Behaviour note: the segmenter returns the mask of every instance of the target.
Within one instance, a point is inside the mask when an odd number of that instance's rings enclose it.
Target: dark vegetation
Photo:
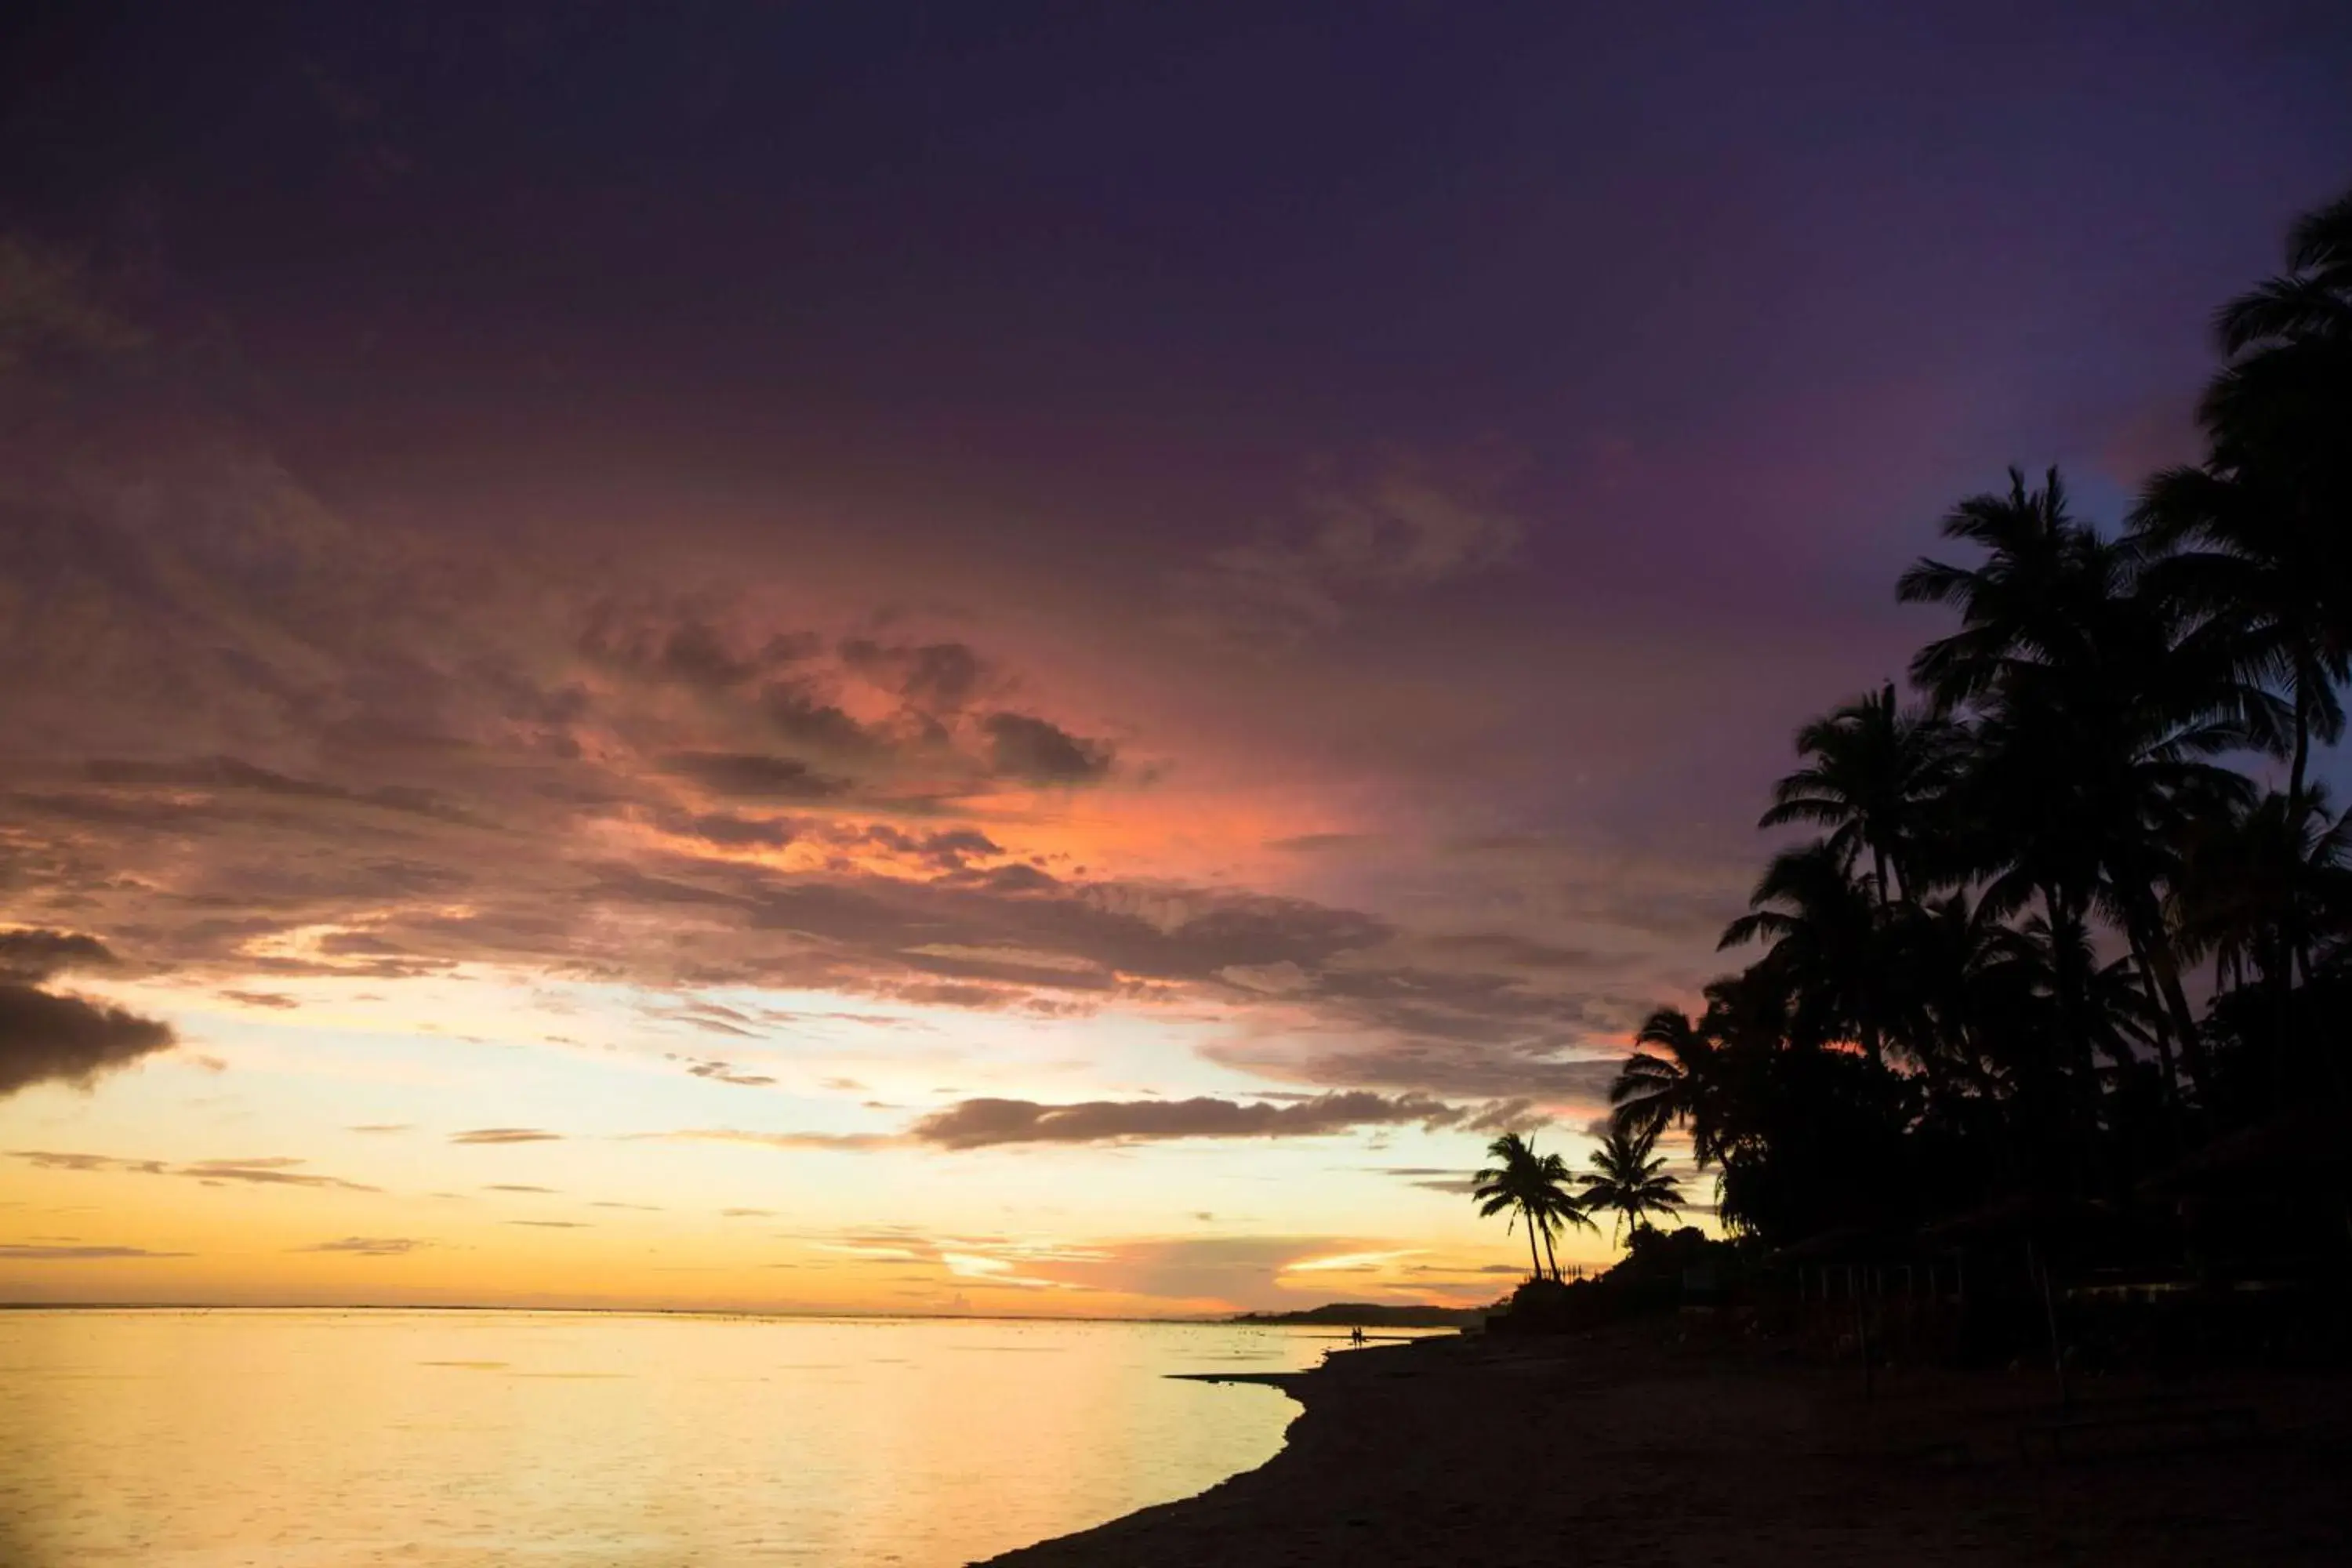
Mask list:
[[[1339,1302],[1300,1310],[1244,1313],[1230,1321],[1243,1324],[1289,1326],[1324,1326],[1375,1328],[1470,1328],[1481,1323],[1495,1308],[1451,1308],[1434,1305]]]
[[[1907,690],[1885,684],[1806,724],[1760,826],[1811,834],[1775,854],[1721,945],[1753,961],[1706,987],[1702,1009],[1654,1012],[1613,1088],[1609,1201],[1633,1233],[1622,1289],[1669,1271],[1664,1238],[1623,1192],[1662,1133],[1681,1131],[1717,1185],[1722,1226],[1751,1258],[1882,1264],[1988,1246],[2045,1270],[2063,1258],[2073,1279],[2342,1274],[2352,1218],[2345,1176],[2352,1026],[2352,823],[2315,775],[2315,758],[2342,737],[2352,659],[2352,194],[2294,225],[2284,272],[2227,305],[2216,322],[2224,364],[2200,403],[2204,461],[2155,475],[2116,531],[2077,516],[2057,471],[1961,501],[1942,522],[1947,549],[1902,574],[1897,596],[1953,618],[1911,661]],[[1478,1193],[1485,1213],[1509,1211],[1538,1240],[1588,1218],[1559,1166],[1504,1140]],[[1570,1292],[1555,1266],[1538,1295]]]

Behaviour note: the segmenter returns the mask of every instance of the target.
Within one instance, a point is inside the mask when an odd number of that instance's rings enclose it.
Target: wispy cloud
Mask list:
[[[160,1161],[79,1152],[43,1151],[11,1151],[11,1156],[40,1168],[81,1172],[184,1176],[214,1184],[232,1183],[257,1185],[278,1185],[376,1193],[380,1188],[303,1169],[307,1161],[289,1157],[209,1159],[177,1165]]]
[[[0,1244],[0,1261],[48,1261],[57,1262],[182,1258],[194,1255],[185,1252],[152,1250],[136,1247],[97,1245],[46,1245]]]
[[[717,1128],[642,1133],[630,1136],[644,1139],[741,1143],[783,1149],[829,1150],[845,1152],[866,1152],[904,1145],[908,1140],[897,1134],[858,1133],[834,1133],[813,1131],[767,1131]]]
[[[687,1069],[691,1076],[719,1082],[748,1087],[763,1087],[774,1085],[778,1080],[772,1076],[741,1071],[727,1061],[712,1060],[694,1063]]]
[[[289,1249],[299,1253],[342,1254],[368,1257],[389,1257],[403,1256],[435,1244],[427,1240],[407,1237],[347,1237]]]
[[[1363,1127],[1415,1124],[1433,1129],[1462,1123],[1475,1112],[1426,1096],[1349,1090],[1285,1101],[1249,1103],[1205,1096],[1179,1100],[1091,1101],[1056,1105],[1006,1099],[971,1099],[916,1120],[908,1132],[919,1142],[957,1150],[1020,1143],[1076,1143],[1202,1138],[1271,1138],[1328,1135]]]
[[[500,1145],[560,1141],[563,1134],[536,1129],[523,1128],[484,1128],[457,1132],[451,1135],[449,1141],[454,1143],[470,1145]]]

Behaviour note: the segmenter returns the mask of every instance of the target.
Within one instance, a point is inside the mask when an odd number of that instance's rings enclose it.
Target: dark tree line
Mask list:
[[[1617,1126],[1638,1138],[1679,1127],[1719,1179],[1723,1218],[1733,1229],[1780,1242],[1841,1225],[1915,1220],[2020,1194],[2116,1198],[2218,1133],[2345,1101],[2352,1042],[2352,823],[2315,777],[2314,753],[2342,738],[2352,660],[2352,194],[2294,226],[2284,272],[2227,305],[2216,322],[2224,364],[2200,405],[2205,461],[2155,475],[2119,532],[2077,517],[2057,471],[1962,501],[1941,523],[1948,549],[1902,574],[1899,598],[1948,610],[1957,624],[1915,656],[1907,692],[1887,684],[1807,724],[1760,826],[1816,835],[1774,857],[1721,945],[1755,956],[1746,968],[1708,986],[1697,1016],[1669,1007],[1648,1018],[1612,1091]]]

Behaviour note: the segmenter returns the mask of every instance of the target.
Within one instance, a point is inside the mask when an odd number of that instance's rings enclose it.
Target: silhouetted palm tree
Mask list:
[[[1613,1126],[1591,1157],[1591,1172],[1579,1174],[1581,1206],[1586,1213],[1611,1212],[1619,1216],[1612,1239],[1616,1241],[1629,1226],[1635,1232],[1648,1227],[1649,1215],[1673,1215],[1685,1205],[1678,1180],[1665,1172],[1666,1159],[1654,1155],[1656,1133],[1639,1134],[1622,1126]]]
[[[1624,1060],[1609,1090],[1613,1121],[1636,1136],[1654,1140],[1669,1127],[1685,1127],[1691,1132],[1696,1160],[1704,1167],[1718,1160],[1727,1130],[1724,1028],[1731,1010],[1722,994],[1715,994],[1704,1020],[1696,1023],[1682,1010],[1660,1007],[1649,1016],[1635,1036],[1637,1050]]]
[[[1554,1234],[1570,1224],[1591,1226],[1568,1186],[1570,1173],[1559,1154],[1539,1154],[1525,1138],[1516,1132],[1500,1135],[1489,1144],[1487,1153],[1496,1163],[1476,1173],[1473,1196],[1482,1218],[1508,1212],[1512,1225],[1527,1224],[1532,1272],[1538,1279],[1545,1275],[1544,1258],[1550,1253]],[[1543,1241],[1544,1254],[1538,1253],[1538,1237]],[[1556,1258],[1550,1273],[1558,1279]]]
[[[2352,426],[2352,193],[2295,222],[2286,249],[2288,273],[2265,281],[2224,307],[2216,322],[2221,345],[2231,361],[2207,391],[2199,413],[2210,439],[2210,468],[2225,474],[2260,473],[2295,492],[2313,511],[2312,525],[2343,521],[2352,462],[2342,433]]]
[[[1768,828],[1801,823],[1829,828],[1828,847],[1850,860],[1866,852],[1870,858],[1877,902],[1884,907],[1893,895],[1913,891],[1916,868],[1907,865],[1926,832],[1927,815],[1952,779],[1955,735],[1951,725],[1936,716],[1906,712],[1889,682],[1878,691],[1843,706],[1800,730],[1795,746],[1808,764],[1780,780],[1759,826]]]
[[[2050,469],[2041,489],[2029,491],[2021,469],[2011,468],[2008,493],[1988,492],[1964,500],[1942,521],[1943,536],[1981,547],[1986,559],[1971,568],[1923,558],[1903,573],[1896,588],[1900,602],[1943,604],[1961,612],[1962,630],[1928,644],[1912,661],[1912,677],[1945,713],[1981,699],[2020,660],[2063,662],[2097,637],[2103,617],[2095,607],[2116,595],[2124,563],[2071,517],[2059,471]]]
[[[2222,641],[2222,651],[2247,680],[2282,684],[2293,712],[2289,805],[2304,797],[2312,741],[2333,743],[2344,735],[2346,714],[2336,690],[2352,673],[2352,626],[2344,620],[2340,582],[2352,560],[2352,544],[2340,526],[2324,526],[2285,489],[2257,474],[2225,477],[2202,468],[2176,467],[2150,480],[2134,523],[2151,551],[2161,554],[2147,572],[2150,591],[2169,599],[2200,625],[2197,636]]]
[[[2006,1193],[2119,1193],[2178,1154],[2185,1131],[2218,1131],[2315,1093],[2352,1110],[2352,823],[2330,815],[2315,752],[2344,738],[2352,676],[2352,195],[2296,225],[2284,274],[2232,302],[2218,322],[2227,363],[2199,411],[2209,442],[2202,463],[2155,477],[2121,539],[2074,519],[2058,472],[1961,501],[1941,525],[1974,559],[1917,561],[1899,581],[1902,600],[1947,605],[1960,623],[1911,661],[1927,711],[1909,713],[1891,683],[1808,724],[1760,826],[1812,826],[1825,837],[1775,856],[1724,945],[1764,944],[1748,968],[1707,986],[1704,1013],[1654,1012],[1612,1085],[1612,1139],[1582,1188],[1590,1205],[1617,1208],[1618,1188],[1658,1173],[1658,1136],[1687,1127],[1700,1167],[1715,1172],[1727,1227],[1785,1240],[1829,1226],[1914,1220]],[[2284,790],[2265,795],[2235,763],[2245,751],[2283,760]],[[2200,1019],[2182,971],[2210,961],[2216,996]]]
[[[1724,932],[1718,950],[1761,940],[1769,945],[1756,972],[1759,978],[1782,986],[1790,1002],[1792,1039],[1800,1045],[1817,1046],[1843,1039],[1858,1039],[1874,1065],[1883,1065],[1881,986],[1885,962],[1879,921],[1865,885],[1849,871],[1849,858],[1825,840],[1776,855],[1751,896],[1751,911],[1735,920]]]

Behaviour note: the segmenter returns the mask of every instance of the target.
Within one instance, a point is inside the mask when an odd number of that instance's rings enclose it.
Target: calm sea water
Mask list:
[[[1154,1324],[798,1320],[432,1311],[0,1312],[0,1562],[19,1568],[134,1563],[148,1568],[543,1565],[955,1564],[1195,1492],[1272,1456],[1297,1406],[1271,1389],[1168,1381],[1171,1371],[1287,1370],[1314,1364],[1334,1342],[1328,1331]]]

